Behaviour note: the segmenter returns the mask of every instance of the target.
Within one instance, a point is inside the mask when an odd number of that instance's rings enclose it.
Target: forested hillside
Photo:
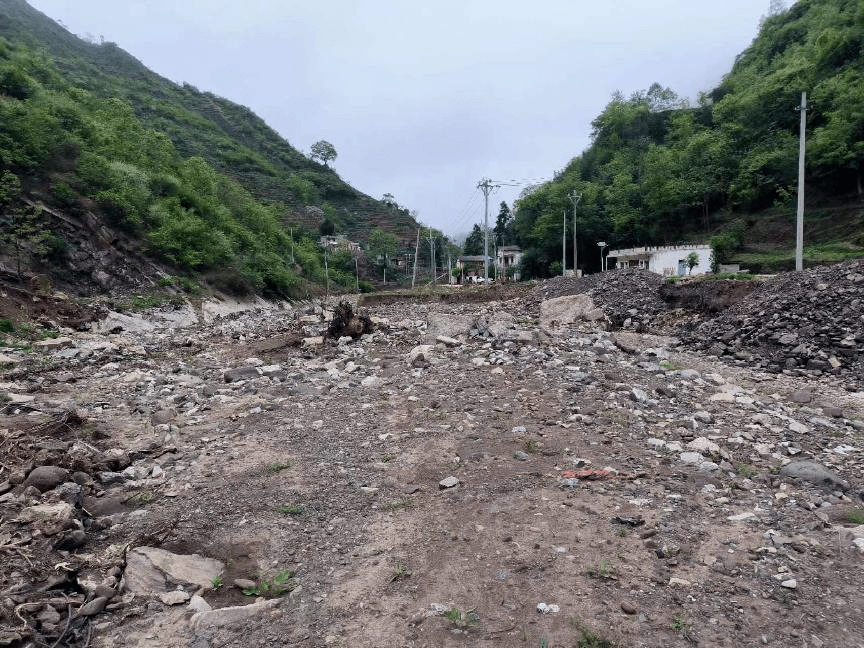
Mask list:
[[[572,217],[572,193],[582,194],[576,211],[580,267],[590,271],[600,266],[596,242],[603,240],[615,247],[683,242],[706,242],[714,236],[720,262],[735,259],[767,269],[788,267],[792,252],[779,251],[792,240],[796,196],[801,92],[806,90],[813,109],[808,113],[806,261],[825,262],[864,254],[864,210],[861,205],[864,150],[864,4],[858,0],[802,0],[766,18],[753,44],[738,57],[732,69],[717,88],[701,95],[695,107],[657,83],[628,97],[618,92],[592,124],[592,145],[548,183],[525,193],[516,204],[515,225],[518,240],[526,250],[527,272],[536,276],[548,273],[550,263],[561,258],[562,211]]]
[[[106,224],[141,242],[143,251],[185,272],[209,274],[224,287],[282,295],[292,294],[301,278],[323,282],[323,265],[311,238],[323,220],[331,221],[336,231],[364,241],[375,227],[392,232],[403,242],[413,241],[415,222],[406,209],[374,200],[344,183],[332,169],[301,154],[248,109],[185,84],[179,85],[156,75],[113,43],[91,43],[77,38],[21,0],[0,0],[0,206],[3,210],[3,236],[7,249],[60,259],[66,243],[48,217],[30,204],[40,202],[55,211],[73,214],[93,213]]]

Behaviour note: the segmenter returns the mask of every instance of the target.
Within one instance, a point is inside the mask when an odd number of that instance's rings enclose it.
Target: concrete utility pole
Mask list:
[[[489,249],[488,232],[488,197],[494,186],[489,179],[482,179],[478,186],[484,194],[485,200],[484,236],[484,283],[488,284],[489,274],[488,261],[489,257],[488,253]]]
[[[293,228],[289,228],[291,244],[291,262],[293,266],[295,262],[294,256],[293,233]]]
[[[432,230],[430,226],[429,231],[430,255],[430,263],[432,274],[432,283],[436,285],[436,277],[435,252],[434,243],[432,235]]]
[[[806,92],[802,92],[801,105],[795,109],[801,112],[800,126],[799,155],[798,195],[797,208],[796,235],[796,250],[795,255],[796,271],[803,271],[803,227],[804,205],[805,142],[807,113],[808,109],[807,104]]]
[[[573,216],[573,236],[574,258],[574,277],[578,278],[578,255],[577,242],[576,219],[576,209],[579,202],[581,200],[582,194],[576,194],[575,188],[572,193],[568,196],[573,203],[573,207],[574,211]],[[566,258],[565,260],[565,268],[566,266]]]
[[[418,228],[417,233],[417,238],[415,246],[414,261],[413,273],[412,280],[412,289],[414,288],[416,279],[417,264],[417,260],[419,251],[420,228]]]
[[[355,285],[358,295],[360,291],[359,288],[359,267],[357,254],[355,253],[354,257],[355,263]],[[385,282],[386,284],[386,279]]]
[[[562,231],[562,276],[566,276],[566,210],[562,208],[562,222],[563,226]],[[574,268],[574,276],[575,274],[575,266]]]

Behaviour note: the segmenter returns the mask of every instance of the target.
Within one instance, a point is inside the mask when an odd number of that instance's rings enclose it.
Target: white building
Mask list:
[[[659,246],[634,248],[609,251],[608,256],[616,259],[616,268],[622,268],[637,267],[644,268],[661,275],[666,276],[694,274],[702,274],[710,271],[712,250],[711,245],[679,245],[677,246]],[[686,258],[693,252],[698,256],[698,262],[690,272]]]
[[[518,267],[522,260],[523,252],[519,246],[503,246],[498,248],[496,261],[497,265],[499,278],[507,279],[507,270],[512,267],[517,268],[512,276],[513,281],[519,281],[520,277]]]

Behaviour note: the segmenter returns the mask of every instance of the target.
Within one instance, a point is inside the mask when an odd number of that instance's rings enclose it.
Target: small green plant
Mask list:
[[[660,366],[665,370],[670,371],[675,371],[683,369],[685,367],[681,363],[673,361],[663,361]]]
[[[382,462],[385,463],[389,463],[395,460],[396,459],[396,455],[392,454],[387,454],[389,455],[384,455],[382,458]]]
[[[737,472],[744,477],[747,478],[751,477],[756,474],[757,470],[752,466],[748,464],[740,463],[737,466]]]
[[[277,597],[285,594],[296,588],[297,584],[291,580],[295,573],[290,570],[283,570],[278,572],[271,579],[262,579],[258,584],[253,587],[243,589],[242,591],[245,596],[264,596]]]
[[[546,637],[542,637],[540,638],[540,642],[539,644],[540,648],[548,648],[548,641]]]
[[[172,275],[168,275],[160,278],[158,282],[157,282],[160,287],[169,287],[175,285],[175,279]]]
[[[271,475],[277,474],[281,472],[290,468],[291,464],[287,462],[278,462],[269,464],[264,467],[264,472]]]
[[[303,515],[304,511],[303,507],[299,505],[293,505],[289,506],[280,506],[276,508],[276,512],[285,515],[298,516]]]
[[[479,622],[479,617],[473,609],[462,612],[457,608],[453,607],[442,615],[451,621],[456,627],[463,628],[469,628],[475,625]]]
[[[622,538],[624,538],[628,536],[628,532],[626,528],[621,528],[616,533],[617,537]]]
[[[672,619],[672,628],[676,630],[688,630],[691,626],[683,615],[675,615]]]
[[[0,332],[9,333],[15,333],[15,327],[12,321],[8,319],[0,319]]]
[[[390,582],[393,582],[397,580],[402,579],[408,578],[412,575],[412,571],[408,567],[406,563],[399,561],[396,562],[393,572],[390,578]]]
[[[580,637],[577,643],[577,648],[616,648],[614,643],[609,640],[598,635],[582,624],[576,619],[571,619],[571,625],[579,632]]]
[[[131,302],[131,308],[137,310],[145,310],[145,309],[158,307],[163,305],[165,301],[164,297],[162,295],[152,294],[146,295],[133,295]]]
[[[602,560],[598,566],[590,568],[587,573],[589,577],[600,579],[615,580],[616,578],[614,571],[610,564],[606,560]]]
[[[217,576],[211,580],[211,587],[215,590],[216,590],[220,589],[223,585],[224,584],[223,579],[221,576]]]
[[[864,510],[858,509],[852,509],[844,512],[844,517],[846,521],[858,525],[864,525]]]
[[[145,490],[136,493],[127,499],[126,503],[137,508],[145,506],[151,503],[155,500],[155,496],[153,492]]]
[[[539,444],[536,440],[532,439],[525,442],[524,446],[526,452],[530,454],[534,454],[538,452],[539,448]]]

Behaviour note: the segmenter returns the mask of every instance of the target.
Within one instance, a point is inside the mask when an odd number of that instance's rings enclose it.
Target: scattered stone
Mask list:
[[[631,602],[627,601],[623,601],[619,604],[623,612],[629,615],[635,615],[638,611],[636,606]]]
[[[33,469],[24,481],[24,486],[34,486],[41,492],[45,492],[54,488],[69,479],[69,472],[61,467],[55,466],[40,466]]]
[[[190,600],[191,594],[183,590],[175,590],[167,592],[161,593],[158,596],[162,603],[169,606],[173,606],[183,604]]]
[[[439,487],[441,490],[450,489],[456,487],[460,483],[459,479],[453,476],[449,476],[439,482]]]
[[[76,615],[78,617],[85,617],[97,615],[103,611],[109,599],[107,597],[101,596],[94,599],[88,603],[80,607]]]
[[[250,365],[243,365],[238,367],[226,370],[223,374],[224,382],[230,383],[257,378],[262,374],[257,367]]]
[[[796,589],[798,585],[796,579],[790,579],[781,582],[781,586],[790,589]]]
[[[537,606],[537,611],[542,614],[556,613],[560,612],[560,606],[557,604],[548,604],[544,602],[540,602]]]
[[[202,612],[196,612],[190,619],[189,624],[193,630],[207,630],[246,624],[252,619],[275,609],[280,603],[280,599],[270,599],[243,606],[229,607]]]
[[[155,547],[136,547],[127,553],[127,564],[123,578],[125,591],[143,594],[163,592],[172,589],[177,585],[190,584],[205,588],[212,588],[212,583],[222,572],[225,566],[220,561],[195,554],[187,555],[179,555]]]
[[[797,460],[789,463],[781,469],[780,474],[789,478],[798,479],[820,486],[834,490],[839,489],[845,491],[849,489],[849,483],[838,475],[815,461],[803,460]]]

